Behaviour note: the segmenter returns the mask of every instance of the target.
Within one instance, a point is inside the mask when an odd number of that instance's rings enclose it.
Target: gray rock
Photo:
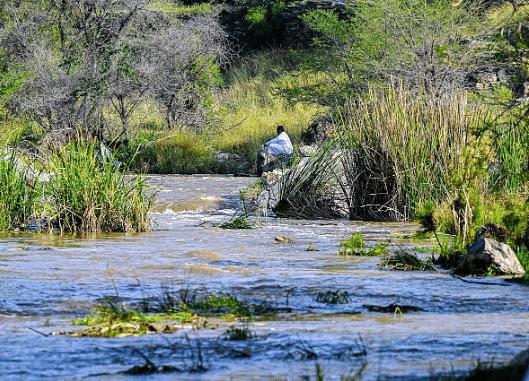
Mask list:
[[[490,238],[479,238],[470,249],[467,255],[462,257],[457,265],[457,272],[462,274],[471,275],[481,275],[487,272],[490,267],[494,268],[497,275],[523,275],[525,272],[514,252],[507,244],[502,243]]]

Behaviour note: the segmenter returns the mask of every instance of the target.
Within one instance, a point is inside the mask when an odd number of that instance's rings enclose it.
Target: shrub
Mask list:
[[[122,168],[117,167],[113,158],[106,159],[99,156],[95,144],[74,143],[69,145],[60,153],[52,156],[50,165],[51,177],[44,191],[44,214],[49,216],[50,222],[59,227],[61,231],[74,232],[124,232],[133,231],[140,232],[148,230],[150,226],[150,222],[148,214],[153,198],[145,195],[146,186],[142,177],[127,178]]]

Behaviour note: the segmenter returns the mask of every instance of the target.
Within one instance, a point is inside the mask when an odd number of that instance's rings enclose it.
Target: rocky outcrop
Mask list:
[[[459,258],[456,264],[456,272],[465,275],[482,275],[487,273],[492,269],[496,275],[513,275],[518,276],[526,274],[524,270],[511,247],[504,243],[502,243],[490,238],[479,238],[472,246],[467,254]]]

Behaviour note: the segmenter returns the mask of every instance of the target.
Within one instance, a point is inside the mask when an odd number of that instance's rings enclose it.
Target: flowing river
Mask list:
[[[369,244],[391,240],[390,249],[414,249],[415,243],[397,238],[399,234],[412,233],[417,226],[405,224],[370,224],[345,221],[294,220],[261,218],[259,228],[251,230],[223,230],[214,225],[229,220],[238,207],[238,191],[253,179],[218,176],[149,176],[149,181],[157,192],[153,216],[155,231],[145,234],[109,235],[81,238],[25,234],[0,236],[0,376],[1,380],[112,380],[116,379],[165,380],[315,380],[317,364],[327,380],[338,380],[365,367],[365,380],[399,380],[422,379],[441,374],[458,374],[476,366],[478,360],[504,363],[529,346],[529,288],[496,278],[462,280],[442,272],[402,272],[382,270],[378,267],[380,259],[369,257],[349,258],[336,255],[340,240],[361,231]],[[256,337],[243,341],[229,341],[224,335],[227,326],[182,329],[172,334],[108,339],[48,335],[55,330],[72,329],[71,320],[86,315],[105,296],[117,296],[131,305],[158,296],[166,289],[186,289],[228,294],[247,301],[266,303],[277,312],[249,324]],[[157,365],[175,366],[183,371],[132,376],[122,372],[145,363],[145,357]],[[316,294],[329,291],[347,291],[349,298],[344,304],[328,304],[317,301]],[[393,304],[418,307],[421,311],[400,313],[372,311]],[[277,235],[288,236],[296,242],[290,244],[274,244]],[[198,362],[203,370],[191,373]],[[310,244],[320,251],[305,251]]]

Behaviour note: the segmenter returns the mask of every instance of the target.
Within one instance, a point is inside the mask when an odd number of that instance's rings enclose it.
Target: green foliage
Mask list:
[[[347,79],[344,83],[335,81],[336,90],[334,95],[343,100],[349,95],[366,89],[366,83],[384,83],[394,76],[418,87],[432,86],[437,88],[445,85],[458,86],[456,79],[461,71],[468,69],[478,61],[473,53],[472,45],[465,43],[471,38],[477,35],[481,25],[480,13],[466,5],[453,5],[445,0],[426,1],[422,0],[402,1],[398,0],[380,1],[361,0],[355,2],[344,18],[336,12],[325,10],[316,10],[308,13],[303,18],[310,27],[318,33],[314,41],[314,50],[308,54],[306,63],[310,67],[325,71],[334,77],[336,72],[344,73]]]
[[[388,255],[388,253],[387,244],[379,243],[373,246],[367,250],[364,255],[367,256],[384,256]]]
[[[518,250],[516,253],[517,257],[520,262],[526,273],[527,274],[529,274],[529,250],[527,249],[523,250]]]
[[[75,143],[67,145],[63,151],[52,156],[49,168],[51,175],[50,179],[44,190],[44,210],[43,214],[49,218],[51,223],[59,227],[61,231],[72,232],[124,232],[133,231],[140,232],[148,230],[150,226],[149,210],[152,203],[152,198],[145,195],[146,186],[143,179],[139,177],[128,179],[125,175],[122,168],[117,168],[113,158],[108,159],[100,158],[97,151],[97,146],[93,144]]]
[[[361,255],[364,251],[365,246],[365,241],[362,233],[353,233],[349,239],[341,241],[339,255]]]
[[[251,314],[247,307],[240,301],[236,298],[229,295],[218,295],[212,294],[207,296],[203,299],[192,303],[190,307],[195,311],[205,314],[230,314],[239,317],[250,316]]]
[[[250,329],[248,325],[247,324],[240,326],[233,326],[228,329],[225,333],[225,337],[229,340],[236,341],[242,341],[251,339],[256,336],[255,335]]]
[[[380,262],[380,267],[389,269],[393,270],[404,271],[436,271],[433,265],[430,260],[422,260],[415,255],[411,253],[404,251],[398,251],[393,254],[387,257]]]
[[[371,247],[367,249],[364,238],[362,233],[353,233],[349,239],[341,241],[339,255],[343,255],[345,256],[349,255],[362,256],[383,256],[388,254],[387,244],[381,243],[376,244]]]
[[[247,13],[246,18],[246,19],[250,24],[251,27],[262,26],[266,21],[267,15],[267,11],[265,7],[263,6],[255,6],[257,7],[250,8]]]
[[[352,218],[369,219],[410,219],[415,213],[415,209],[429,201],[436,203],[445,200],[458,189],[483,189],[486,178],[483,174],[486,169],[486,157],[480,150],[489,151],[483,141],[477,141],[473,134],[476,128],[487,118],[487,114],[471,105],[465,93],[457,93],[439,99],[426,92],[416,94],[401,84],[389,86],[382,91],[371,89],[366,96],[352,101],[334,144],[341,149],[351,153],[345,157],[345,163],[349,189]]]
[[[494,146],[496,162],[493,174],[491,178],[491,186],[498,191],[506,191],[512,193],[516,193],[524,183],[529,182],[529,173],[528,169],[529,161],[529,124],[523,117],[520,122],[516,122],[517,116],[513,115],[508,118],[506,123],[500,123],[493,127],[494,139]]]
[[[248,217],[245,215],[241,215],[224,224],[220,225],[221,228],[231,230],[245,230],[254,229],[253,225],[249,222]]]
[[[22,169],[25,165],[22,161],[13,155],[9,158],[0,158],[0,231],[6,231],[29,224],[30,220],[34,216],[40,185],[36,178],[31,185],[25,181],[28,174],[28,169]]]
[[[72,325],[89,326],[83,330],[70,333],[71,335],[76,336],[105,337],[115,337],[138,336],[154,333],[167,333],[174,332],[177,327],[170,322],[189,323],[197,319],[197,316],[189,312],[179,312],[168,314],[144,314],[135,309],[131,309],[124,306],[119,306],[109,301],[106,305],[100,306],[95,309],[95,313],[82,318],[73,320]]]
[[[149,3],[149,9],[155,11],[160,11],[171,15],[172,16],[182,16],[207,13],[211,12],[213,8],[212,4],[208,3],[207,2],[189,5],[180,5],[172,1],[163,1],[154,1]]]

